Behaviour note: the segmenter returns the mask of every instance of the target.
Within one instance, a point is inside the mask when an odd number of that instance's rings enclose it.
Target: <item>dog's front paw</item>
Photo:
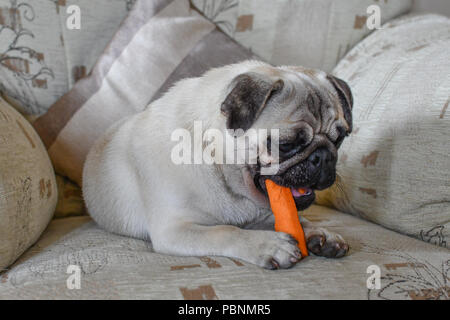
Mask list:
[[[253,255],[254,253],[253,263],[267,269],[284,269],[289,268],[296,264],[302,257],[296,241],[293,237],[286,233],[269,231],[263,231],[264,235],[260,240],[258,245],[254,249]]]
[[[345,256],[349,250],[349,246],[345,240],[338,234],[332,233],[322,228],[317,228],[310,232],[306,236],[307,246],[309,251],[318,256],[321,256],[329,258],[339,258]]]

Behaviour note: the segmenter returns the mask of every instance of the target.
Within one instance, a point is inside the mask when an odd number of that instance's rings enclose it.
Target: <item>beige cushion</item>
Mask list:
[[[0,64],[0,93],[19,110],[25,114],[39,115],[45,113],[50,106],[60,97],[69,90],[78,79],[88,74],[91,68],[112,37],[121,22],[128,12],[129,6],[125,0],[98,0],[54,1],[44,0],[22,1],[0,0],[0,25],[4,26],[0,33],[0,52],[2,56]],[[81,28],[77,30],[70,30],[66,28],[66,22],[70,15],[66,10],[71,5],[76,5],[80,8],[81,18]]]
[[[385,1],[369,0],[296,0],[292,1],[278,0],[274,1],[248,0],[222,1],[212,0],[192,0],[192,3],[223,30],[242,45],[272,64],[279,65],[300,65],[330,71],[346,53],[364,37],[372,31],[367,28],[366,21],[368,16],[367,9],[370,5],[379,5],[381,21],[386,22],[393,18],[410,10],[412,1],[408,0]]]
[[[0,98],[0,271],[11,264],[31,245],[36,241],[46,227],[54,212],[57,198],[57,190],[54,172],[47,153],[38,135],[26,120],[15,110]]]
[[[183,78],[199,76],[209,69],[252,58],[252,54],[220,31],[210,22],[190,7],[188,0],[155,0],[153,1],[138,1],[100,58],[89,76],[78,81],[72,89],[52,106],[47,113],[34,122],[34,126],[48,148],[49,153],[57,172],[69,177],[80,185],[82,169],[85,158],[94,141],[110,126],[117,121],[143,110],[150,102],[159,97],[175,82]]]
[[[448,298],[448,276],[450,257],[450,251],[398,234],[366,221],[319,206],[314,206],[303,214],[319,225],[341,233],[350,243],[349,255],[341,259],[328,259],[310,256],[289,270],[269,271],[238,260],[221,257],[178,257],[153,253],[151,243],[107,233],[100,229],[87,217],[78,217],[54,220],[40,241],[7,272],[0,276],[0,299],[30,298],[35,299],[231,299],[397,299]],[[379,266],[381,273],[381,286],[379,290],[368,290],[366,282],[369,276],[366,269],[371,265]],[[79,266],[81,274],[80,289],[68,289],[66,283],[69,276],[67,269],[69,265]]]
[[[387,227],[440,246],[450,247],[450,106],[450,18],[433,15],[419,16],[409,16],[390,22],[357,45],[337,67],[334,72],[339,77],[349,82],[354,94],[354,133],[342,144],[338,164],[339,179],[337,185],[319,196],[318,202],[368,219]]]

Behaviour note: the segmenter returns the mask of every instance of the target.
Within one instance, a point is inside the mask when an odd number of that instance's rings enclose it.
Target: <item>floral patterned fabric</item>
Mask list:
[[[341,234],[350,244],[349,255],[340,259],[326,259],[311,255],[290,269],[270,271],[239,260],[222,257],[183,257],[158,254],[153,251],[151,243],[108,233],[101,229],[88,217],[77,217],[54,220],[42,237],[20,260],[4,273],[0,273],[0,299],[220,299],[449,299],[450,293],[449,273],[450,269],[450,251],[399,234],[358,218],[319,206],[314,206],[302,214],[319,225]],[[68,265],[74,265],[80,268],[80,289],[67,289]],[[380,287],[368,287],[367,283],[377,284],[369,280],[375,267],[380,269]]]
[[[17,109],[25,114],[39,115],[45,113],[51,104],[69,90],[76,81],[87,75],[95,62],[134,3],[132,0],[0,0],[0,94]],[[66,11],[72,5],[76,5],[80,10],[81,30],[71,30],[66,27],[67,20],[71,15],[72,11]]]

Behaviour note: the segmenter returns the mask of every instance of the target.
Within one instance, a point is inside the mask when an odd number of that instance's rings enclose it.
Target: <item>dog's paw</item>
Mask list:
[[[340,258],[346,255],[349,250],[349,246],[347,242],[338,234],[332,233],[322,228],[317,228],[307,234],[306,238],[308,250],[317,256],[321,256],[329,258]]]
[[[255,255],[253,261],[255,264],[267,269],[286,269],[291,267],[297,263],[302,258],[301,253],[297,245],[297,241],[290,235],[282,232],[265,231],[264,237],[254,249],[254,253]]]

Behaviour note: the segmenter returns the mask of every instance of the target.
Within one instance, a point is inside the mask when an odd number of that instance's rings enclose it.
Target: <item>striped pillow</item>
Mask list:
[[[89,76],[78,81],[73,88],[52,106],[47,113],[36,120],[34,126],[47,147],[56,171],[67,176],[81,185],[82,168],[86,155],[96,139],[111,125],[119,120],[142,110],[152,101],[160,96],[175,82],[181,78],[199,76],[210,68],[224,65],[255,57],[251,53],[237,44],[220,31],[211,23],[190,7],[189,0],[138,0],[134,7],[93,69]]]

